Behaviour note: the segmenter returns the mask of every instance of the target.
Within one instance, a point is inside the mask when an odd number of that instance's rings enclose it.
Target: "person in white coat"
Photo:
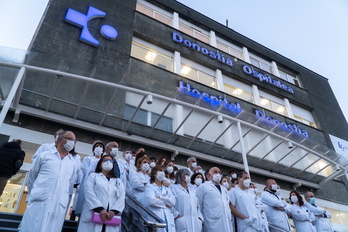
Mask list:
[[[199,207],[198,200],[196,196],[196,188],[189,185],[191,178],[190,179],[191,172],[186,169],[181,169],[176,173],[175,183],[169,187],[176,198],[175,209],[179,212],[179,216],[175,220],[176,232],[190,232],[192,231],[197,232],[201,232],[202,230],[203,216]]]
[[[212,167],[206,171],[206,175],[207,181],[202,184],[197,188],[196,193],[204,219],[203,232],[209,232],[216,231],[233,232],[231,221],[231,213],[230,209],[227,189],[220,185],[221,175],[220,169],[216,167]]]
[[[120,171],[121,177],[120,177],[125,187],[126,187],[129,180],[129,174],[131,169],[135,169],[134,165],[129,162],[132,160],[133,156],[131,151],[127,150],[123,153],[123,157],[117,160]]]
[[[289,220],[287,212],[288,212],[287,207],[287,205],[277,193],[278,186],[275,180],[273,179],[268,179],[266,182],[266,187],[265,191],[262,192],[261,197],[261,201],[268,206],[268,210],[266,213],[268,222],[286,230],[290,231],[291,229]],[[270,227],[270,231],[273,232],[277,232],[281,231],[281,230]]]
[[[57,144],[48,151],[39,154],[36,158],[29,172],[27,183],[28,188],[27,207],[18,230],[21,232],[61,232],[63,225],[69,197],[69,188],[75,179],[75,163],[72,156],[68,153],[75,147],[76,138],[73,132],[69,131],[65,131],[58,135]]]
[[[306,191],[304,195],[305,199],[305,204],[304,202],[305,207],[309,209],[315,216],[315,219],[314,224],[318,232],[333,232],[334,230],[332,225],[330,221],[329,220],[332,216],[332,214],[328,211],[316,205],[316,201],[314,193],[310,191]]]
[[[199,187],[203,182],[204,184],[204,178],[203,174],[199,173],[196,173],[191,176],[190,186],[194,188],[195,189]]]
[[[57,130],[54,136],[54,142],[52,143],[45,143],[40,146],[32,157],[32,161],[34,161],[40,153],[47,151],[49,151],[52,147],[56,146],[57,138],[58,140],[58,135],[63,132],[65,131],[62,129],[58,129],[60,130]]]
[[[268,223],[261,216],[260,211],[256,207],[255,202],[252,197],[256,195],[250,195],[248,188],[250,184],[250,178],[248,173],[244,171],[237,172],[238,186],[233,187],[229,192],[229,198],[231,203],[230,205],[232,213],[237,219],[237,227],[239,232],[264,232],[268,231]]]
[[[300,194],[296,191],[291,191],[290,194],[289,198],[291,202],[290,212],[295,225],[296,231],[297,232],[316,232],[316,227],[311,223],[314,222],[315,218],[314,214],[307,209],[304,205],[303,199],[302,198]]]
[[[130,185],[130,195],[134,196],[136,200],[143,204],[146,202],[145,197],[145,189],[146,185],[150,183],[150,176],[148,175],[148,171],[150,168],[149,163],[150,161],[147,155],[142,156],[142,157],[137,159],[137,163],[136,165],[137,171],[130,171],[129,177],[130,179],[129,183]]]
[[[78,189],[78,196],[76,204],[75,212],[74,212],[76,216],[80,217],[82,212],[82,208],[84,204],[85,198],[85,192],[84,194],[85,187],[85,183],[90,173],[94,172],[97,165],[102,155],[105,151],[105,146],[103,142],[99,140],[97,140],[93,142],[92,150],[93,154],[94,155],[87,156],[83,159],[81,167],[82,171],[82,180]]]
[[[121,215],[122,212],[125,206],[125,190],[121,179],[116,177],[113,165],[114,158],[109,155],[104,155],[99,161],[96,168],[95,173],[91,173],[88,177],[85,186],[85,200],[80,221],[78,228],[78,232],[118,232],[121,226],[114,226],[103,224],[98,224],[91,221],[92,215],[95,213],[99,213],[101,220],[106,221],[111,220],[116,215]]]
[[[162,165],[157,165],[151,170],[150,179],[150,184],[147,184],[145,189],[147,204],[147,208],[160,218],[166,223],[166,228],[160,228],[156,231],[161,232],[176,232],[174,220],[174,206],[176,203],[176,199],[172,192],[169,188],[164,186],[162,183],[165,177],[165,172],[164,174],[165,167]]]

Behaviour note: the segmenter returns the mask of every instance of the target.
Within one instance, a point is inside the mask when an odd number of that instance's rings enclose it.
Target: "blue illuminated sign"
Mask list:
[[[258,73],[257,71],[252,70],[251,66],[245,65],[243,67],[243,70],[246,74],[251,75],[256,78],[258,78],[260,82],[265,82],[277,87],[286,91],[293,94],[294,92],[294,90],[290,87],[289,87],[277,80],[273,79],[269,76],[265,74]]]
[[[184,45],[185,46],[190,48],[191,49],[208,56],[213,59],[215,59],[222,63],[223,63],[231,67],[233,66],[232,60],[229,59],[224,57],[224,55],[218,52],[208,50],[208,49],[190,41],[191,40],[185,39],[183,39],[183,38],[179,33],[175,32],[173,32],[173,41]]]
[[[106,14],[106,13],[102,11],[91,6],[90,6],[88,10],[87,15],[85,15],[75,10],[69,8],[67,13],[65,19],[66,22],[76,26],[82,28],[82,30],[80,36],[80,40],[88,44],[93,46],[97,46],[99,45],[99,41],[95,39],[88,29],[88,21],[95,18],[105,18]],[[117,30],[113,27],[109,25],[104,25],[100,28],[100,32],[104,38],[111,40],[115,40],[118,35],[118,34]]]
[[[307,131],[302,129],[298,126],[294,124],[287,124],[278,120],[265,115],[263,112],[256,110],[255,109],[256,116],[260,118],[260,117],[268,120],[274,123],[282,125],[282,126],[287,128],[292,131],[300,134],[308,138],[309,136]]]
[[[191,89],[191,85],[190,84],[186,84],[186,87],[183,81],[180,81],[179,83],[179,87],[180,91],[185,92],[188,94],[192,95],[194,97],[199,98],[203,97],[201,98],[206,101],[211,103],[213,105],[219,105],[224,104],[226,108],[230,110],[235,112],[239,112],[243,110],[242,109],[239,103],[231,103],[224,97],[220,96],[216,96],[208,94],[209,93],[202,92],[196,89]]]

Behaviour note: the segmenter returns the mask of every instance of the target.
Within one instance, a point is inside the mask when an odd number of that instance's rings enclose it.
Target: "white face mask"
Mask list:
[[[215,183],[219,183],[221,179],[222,175],[220,174],[214,174],[213,176],[213,180]]]
[[[297,196],[291,196],[290,200],[292,201],[290,202],[297,203],[298,201],[298,200]]]
[[[168,166],[170,167],[166,167],[168,168],[166,169],[168,174],[171,174],[174,170],[175,169],[171,166]]]
[[[144,163],[142,166],[142,170],[145,172],[147,172],[149,170],[150,166],[148,163]]]
[[[243,181],[244,187],[248,188],[249,187],[251,182],[250,179],[246,179]]]
[[[151,162],[150,165],[151,168],[153,168],[157,165],[156,164],[155,162]]]
[[[190,176],[187,176],[186,174],[185,179],[186,183],[189,184],[191,180]]]
[[[130,161],[132,158],[132,154],[128,152],[127,152],[124,157],[126,159],[124,160]]]
[[[277,184],[272,184],[271,186],[271,190],[277,191],[277,186],[278,188]]]
[[[195,169],[197,166],[197,162],[193,162],[191,166],[193,166],[191,167]]]
[[[232,174],[232,177],[231,175],[232,179],[236,179],[237,178],[237,174]]]
[[[223,185],[227,190],[229,187],[229,186],[228,182],[224,182]]]
[[[159,181],[163,181],[165,178],[165,173],[162,171],[158,171],[156,177],[157,180]]]
[[[101,156],[103,152],[103,148],[99,147],[96,147],[94,150],[94,154],[97,156]]]
[[[102,169],[106,171],[108,171],[112,170],[113,166],[113,163],[108,161],[104,161],[102,164]]]
[[[67,143],[65,144],[64,145],[65,150],[69,152],[74,148],[75,144],[75,142],[70,140],[67,140]]]
[[[202,184],[203,180],[200,178],[196,178],[195,180],[195,184],[198,186],[200,186]]]
[[[119,150],[118,148],[112,148],[111,152],[110,150],[110,155],[114,157],[114,159],[117,155]]]

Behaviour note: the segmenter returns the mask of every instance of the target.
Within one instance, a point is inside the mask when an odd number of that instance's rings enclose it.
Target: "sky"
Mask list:
[[[348,82],[348,75],[345,69],[348,68],[348,0],[342,0],[227,0],[178,0],[178,1],[224,25],[227,18],[230,28],[251,39],[298,63],[327,78],[337,98],[344,115],[348,120],[348,103],[346,103]],[[49,0],[0,0],[0,46],[27,49],[45,8]]]

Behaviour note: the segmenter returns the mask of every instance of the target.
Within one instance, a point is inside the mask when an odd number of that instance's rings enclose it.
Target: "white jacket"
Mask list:
[[[129,176],[130,180],[129,181],[130,187],[129,192],[130,190],[130,195],[134,196],[139,202],[144,203],[146,202],[145,197],[145,185],[144,183],[148,184],[150,183],[150,179],[149,175],[145,174],[144,174],[140,171],[138,172],[130,171]]]
[[[161,218],[164,222],[166,217],[167,228],[168,226],[168,232],[176,232],[174,220],[173,210],[174,206],[176,203],[176,199],[172,192],[168,187],[162,186],[162,190],[154,183],[150,184],[147,184],[145,189],[146,197],[148,208],[150,210],[160,218]],[[166,228],[160,228],[159,227],[158,232],[166,232]],[[159,199],[156,197],[160,197]]]
[[[234,231],[231,224],[231,213],[229,205],[229,201],[227,189],[221,185],[221,193],[219,190],[211,181],[206,181],[197,188],[196,193],[204,219],[204,231],[207,232],[219,231],[230,232]]]
[[[310,202],[305,202],[304,204],[307,209],[308,209],[315,215],[315,219],[314,224],[318,232],[333,232],[334,230],[331,223],[328,219],[332,217],[331,213],[328,211],[319,207],[320,206],[315,206],[309,203]],[[323,217],[318,217],[321,216]]]
[[[295,225],[296,231],[297,232],[316,232],[316,227],[311,223],[314,222],[315,218],[314,214],[312,213],[304,206],[301,207],[295,204],[292,204],[290,208],[290,212]]]
[[[110,178],[110,180],[107,179],[104,174],[100,173],[91,173],[86,181],[85,188],[85,200],[78,229],[78,232],[100,232],[102,228],[102,224],[96,224],[91,222],[92,214],[94,213],[93,209],[100,207],[103,207],[106,211],[109,207],[109,210],[116,210],[122,212],[125,206],[125,192],[124,187],[122,181],[118,178]],[[119,227],[106,225],[106,232],[115,232],[119,231]]]

